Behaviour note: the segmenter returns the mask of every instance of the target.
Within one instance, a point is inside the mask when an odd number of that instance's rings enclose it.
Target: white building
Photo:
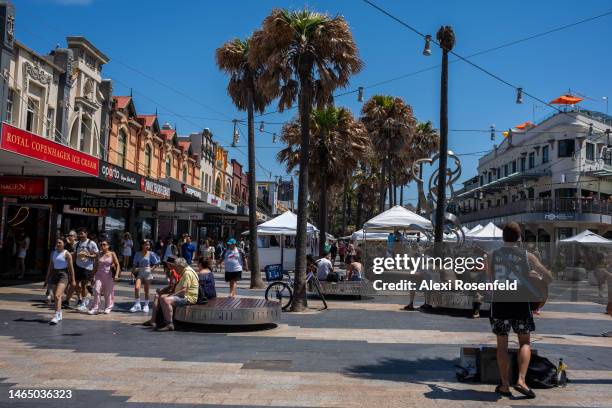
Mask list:
[[[554,242],[588,229],[612,238],[612,151],[610,130],[612,126],[612,117],[602,113],[578,109],[555,114],[536,126],[526,128],[521,132],[513,132],[492,152],[480,158],[477,176],[465,182],[453,209],[459,215],[464,225],[470,226],[492,222],[500,226],[514,220],[522,225],[527,241]]]

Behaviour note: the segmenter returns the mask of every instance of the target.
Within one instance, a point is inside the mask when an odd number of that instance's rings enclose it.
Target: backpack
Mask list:
[[[532,353],[526,377],[526,384],[533,388],[543,388],[545,389],[557,386],[557,368],[549,359],[533,354]]]

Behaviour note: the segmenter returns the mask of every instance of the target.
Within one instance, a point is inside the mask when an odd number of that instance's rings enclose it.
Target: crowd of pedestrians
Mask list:
[[[129,272],[134,286],[134,302],[129,311],[133,313],[152,313],[152,317],[146,322],[145,326],[154,326],[163,331],[174,330],[172,319],[173,308],[216,297],[214,269],[223,273],[230,287],[230,297],[237,297],[237,284],[248,267],[244,241],[239,242],[232,238],[225,242],[202,238],[196,245],[188,234],[183,234],[177,241],[170,236],[156,244],[146,238],[141,241],[137,251],[130,234],[126,231],[117,247],[118,254],[111,249],[111,243],[102,233],[99,238],[84,229],[73,231],[58,239],[51,253],[44,286],[47,292],[47,301],[54,304],[54,314],[49,324],[58,324],[62,319],[62,309],[70,308],[72,300],[76,297],[75,310],[91,315],[112,313],[114,305],[115,282],[119,280],[122,272]],[[151,306],[150,290],[154,277],[154,268],[163,265],[168,287],[157,289]]]

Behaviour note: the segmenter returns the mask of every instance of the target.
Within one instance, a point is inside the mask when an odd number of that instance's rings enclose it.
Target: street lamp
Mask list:
[[[604,113],[608,114],[609,110],[608,111],[609,104],[609,100],[608,96],[603,96],[602,99],[603,100],[605,101],[606,107],[606,112]]]

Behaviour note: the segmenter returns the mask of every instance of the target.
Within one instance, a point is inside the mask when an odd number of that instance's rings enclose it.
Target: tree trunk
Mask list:
[[[422,206],[421,205],[421,196],[418,192],[420,190],[417,190],[417,210],[417,214],[421,215]],[[424,180],[423,175],[423,164],[421,163],[419,163],[419,178],[422,180]]]
[[[248,176],[248,182],[249,194],[248,198],[249,204],[249,265],[251,276],[250,288],[265,288],[264,282],[263,282],[259,265],[257,238],[257,216],[256,196],[257,192],[256,179],[255,139],[254,130],[254,123],[253,90],[250,89],[248,95],[248,165],[249,169]]]
[[[346,235],[347,221],[347,204],[348,198],[348,177],[347,180],[345,180],[343,192],[342,207],[342,224],[341,229],[340,236],[342,236]]]
[[[313,63],[312,58],[304,57],[300,64],[299,71],[300,82],[299,105],[299,110],[301,130],[301,140],[299,170],[297,225],[296,236],[296,257],[294,283],[294,297],[291,306],[291,311],[298,312],[305,310],[307,307],[306,288],[307,264],[306,255],[308,239],[307,234],[308,202],[308,174],[309,154],[310,120],[312,108],[312,94],[313,86],[311,72]]]
[[[443,49],[442,59],[441,80],[441,94],[440,117],[440,148],[437,198],[435,218],[435,228],[434,233],[436,243],[443,243],[443,227],[445,208],[446,177],[448,142],[448,54],[448,50]]]
[[[381,164],[380,187],[380,195],[379,199],[380,207],[379,212],[383,212],[384,210],[385,199],[386,189],[385,176],[386,164],[386,160],[383,160]]]
[[[327,156],[325,150],[325,144],[324,140],[326,136],[323,132],[320,136],[319,151],[320,162],[322,167],[320,170],[320,177],[319,208],[319,256],[323,255],[326,242],[326,238],[328,218],[327,188],[327,177],[326,179],[327,170],[326,166],[327,160]]]
[[[404,185],[402,184],[400,188],[400,205],[403,206],[404,204]]]
[[[363,187],[359,186],[357,192],[357,202],[355,226],[355,231],[361,229],[362,218],[363,210],[363,195],[361,190],[362,188]]]

